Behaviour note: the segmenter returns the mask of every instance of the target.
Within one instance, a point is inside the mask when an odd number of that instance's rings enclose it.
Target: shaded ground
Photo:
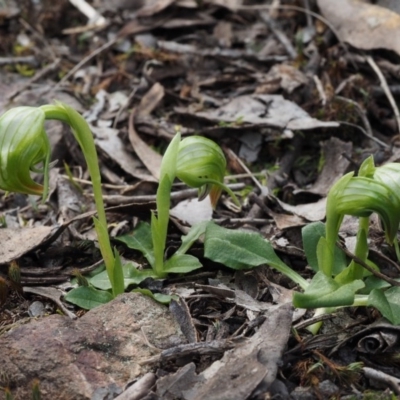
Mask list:
[[[356,170],[364,159],[372,154],[377,164],[398,160],[398,112],[385,91],[398,96],[398,48],[390,43],[373,44],[366,33],[355,43],[347,31],[338,42],[339,17],[323,2],[291,1],[262,5],[258,2],[225,1],[92,1],[94,8],[105,18],[106,26],[87,25],[87,18],[66,0],[10,3],[0,10],[1,112],[15,105],[42,105],[59,99],[80,111],[91,125],[101,159],[104,199],[108,207],[109,229],[113,237],[128,233],[141,221],[148,221],[154,205],[161,155],[179,124],[183,135],[200,134],[215,140],[223,149],[228,161],[228,181],[242,203],[241,210],[224,194],[215,211],[207,201],[198,204],[195,191],[178,184],[174,189],[168,251],[172,254],[187,226],[199,220],[211,218],[224,227],[259,232],[270,241],[282,259],[307,279],[314,274],[305,259],[300,228],[325,218],[325,199],[331,185],[346,172]],[[181,298],[169,307],[180,326],[175,335],[186,339],[163,346],[145,336],[150,352],[142,370],[96,380],[91,373],[82,373],[85,392],[72,394],[76,398],[113,398],[140,375],[150,371],[141,394],[125,398],[168,399],[237,399],[392,398],[400,393],[400,376],[398,356],[399,328],[386,322],[374,308],[347,308],[329,316],[319,334],[313,337],[306,329],[313,314],[290,308],[292,281],[266,266],[236,272],[204,258],[200,242],[190,252],[201,258],[203,268],[185,276],[175,275],[159,281],[145,280],[139,286],[165,294],[178,294]],[[8,293],[0,298],[0,339],[7,348],[18,348],[18,335],[29,335],[29,318],[60,312],[73,318],[86,313],[61,300],[77,269],[87,274],[97,267],[101,258],[93,242],[96,237],[92,224],[93,199],[84,160],[67,127],[49,123],[48,131],[53,150],[49,200],[43,205],[38,198],[15,194],[1,196],[0,265],[1,285],[7,277]],[[400,269],[394,267],[395,252],[384,243],[384,235],[377,220],[371,230],[371,257],[386,275],[397,279]],[[30,366],[28,372],[0,378],[0,387],[27,396],[34,378],[44,382],[43,393],[53,396],[52,377]],[[100,357],[102,362],[116,362],[100,347],[93,344],[89,371]],[[124,259],[146,266],[143,256],[118,244]],[[12,283],[8,276],[9,264],[17,259],[21,272],[21,283]],[[357,232],[351,219],[341,230],[348,246]],[[119,369],[124,362],[132,368],[132,356],[117,352]],[[15,370],[23,371],[24,359],[12,360],[12,351],[6,354]],[[135,315],[136,331],[150,325]],[[72,331],[85,324],[67,320]],[[362,29],[353,21],[344,21],[342,25]],[[35,340],[34,350],[46,345]],[[89,329],[101,330],[95,322]],[[110,366],[101,364],[101,374]],[[46,292],[49,286],[60,289]]]

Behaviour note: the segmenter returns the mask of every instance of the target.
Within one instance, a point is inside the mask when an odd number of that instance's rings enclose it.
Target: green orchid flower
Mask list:
[[[152,266],[157,276],[161,277],[166,276],[164,255],[168,228],[171,190],[175,177],[176,177],[191,187],[199,188],[199,200],[204,199],[209,193],[214,208],[223,189],[232,196],[236,204],[240,204],[233,192],[223,183],[226,165],[225,157],[219,146],[211,140],[200,136],[191,136],[182,140],[179,131],[172,140],[165,153],[162,161],[160,173],[160,181],[156,196],[157,212],[152,214],[151,223],[151,228],[154,256],[154,263]]]
[[[49,140],[44,129],[45,113],[40,109],[32,107],[20,107],[10,110],[1,116],[0,121],[0,188],[9,192],[18,192],[35,195],[40,195],[47,194],[48,181],[48,169],[50,158],[50,145]],[[34,181],[31,177],[31,171],[44,173],[45,178],[43,186]],[[39,164],[43,165],[41,169],[37,168]]]
[[[212,206],[215,207],[223,189],[230,195],[237,205],[239,205],[237,198],[229,188],[223,183],[226,167],[226,159],[221,149],[216,143],[209,139],[201,136],[191,136],[182,140],[179,145],[176,169],[176,176],[190,187],[199,188],[199,200],[203,199],[208,195],[210,195]]]
[[[94,222],[98,237],[100,248],[112,286],[114,296],[124,291],[122,268],[115,268],[115,256],[111,246],[107,228],[107,224],[102,195],[100,170],[97,154],[93,137],[89,127],[85,120],[77,111],[62,103],[57,103],[53,105],[46,105],[39,107],[17,107],[9,110],[0,117],[0,188],[6,191],[28,194],[42,195],[45,200],[48,192],[48,176],[51,153],[50,143],[46,134],[44,125],[46,120],[58,120],[67,124],[71,127],[73,133],[83,152],[91,178],[98,217]],[[31,176],[31,171],[44,173],[44,185],[35,182]]]

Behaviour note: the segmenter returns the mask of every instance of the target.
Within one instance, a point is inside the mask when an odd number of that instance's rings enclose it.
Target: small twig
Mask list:
[[[327,98],[324,90],[321,81],[318,76],[314,74],[313,77],[314,82],[321,99],[321,103],[324,107],[325,106],[327,102]]]
[[[125,110],[127,110],[132,101],[135,96],[138,89],[138,86],[135,86],[131,92],[128,98],[124,104],[120,107],[115,117],[113,125],[113,128],[116,129],[118,123],[121,115]]]
[[[114,205],[118,206],[133,203],[140,203],[151,202],[156,200],[156,195],[143,195],[133,196],[111,195],[104,195],[103,197],[105,202],[109,205]],[[192,197],[196,197],[198,193],[198,189],[190,189],[192,188],[179,191],[175,191],[171,193],[171,200],[178,201],[186,199]],[[241,183],[226,185],[232,190],[239,190],[243,189],[245,185]]]
[[[346,125],[359,129],[364,135],[384,148],[389,149],[392,147],[374,136],[370,136],[370,135],[365,129],[360,126],[356,124],[351,123],[346,121],[337,121],[338,123],[342,125]]]
[[[0,57],[0,65],[6,65],[22,63],[31,65],[36,66],[38,65],[38,60],[36,56],[18,56],[14,57]]]
[[[396,103],[387,83],[386,79],[380,69],[371,56],[367,56],[366,59],[368,63],[374,71],[378,77],[380,81],[381,86],[384,91],[387,98],[391,106],[395,116],[397,123],[399,134],[400,132],[400,113]]]
[[[27,30],[29,30],[36,39],[43,43],[44,46],[48,53],[54,61],[58,58],[53,49],[45,37],[33,27],[26,21],[22,18],[19,18],[19,23]]]
[[[381,371],[377,370],[367,367],[363,367],[363,371],[365,376],[370,379],[372,379],[378,381],[382,383],[386,386],[390,386],[395,393],[395,394],[399,395],[400,393],[400,380],[396,377],[387,374]]]
[[[370,124],[365,111],[361,107],[358,103],[350,99],[340,96],[336,95],[335,98],[336,99],[349,104],[353,106],[357,112],[363,123],[365,127],[365,130],[354,124],[346,122],[338,121],[342,124],[345,124],[351,126],[355,126],[361,130],[368,138],[374,141],[384,148],[390,148],[390,146],[375,137],[374,137],[371,125]]]
[[[156,381],[156,377],[154,373],[148,372],[136,382],[130,386],[122,393],[113,400],[139,400],[146,397],[149,393],[154,385]]]
[[[286,35],[279,27],[277,21],[271,18],[269,14],[265,12],[261,12],[260,15],[261,19],[265,22],[278,40],[292,59],[295,59],[297,56],[297,52],[296,50],[289,39]]]
[[[54,87],[53,90],[54,91],[60,87],[81,68],[87,63],[98,55],[102,53],[104,51],[112,47],[120,38],[116,36],[101,46],[85,57],[68,72]]]
[[[355,255],[346,248],[339,243],[337,243],[337,246],[350,258],[355,262],[370,272],[375,276],[387,282],[393,286],[400,286],[400,282],[387,276],[376,270],[371,267],[361,259]]]
[[[22,92],[27,89],[34,83],[46,76],[48,74],[52,72],[57,69],[62,59],[58,58],[56,60],[42,69],[35,73],[36,74],[19,88],[15,90],[7,96],[7,100],[11,100]]]
[[[107,20],[97,11],[89,4],[84,0],[69,0],[71,4],[72,4],[83,14],[88,18],[90,24],[93,24],[97,26],[102,26],[106,24]]]
[[[228,149],[227,152],[229,152],[229,153],[242,168],[251,178],[257,187],[260,189],[261,193],[264,193],[266,188],[267,187],[262,186],[261,184],[251,172],[249,169],[235,153],[230,149]]]
[[[376,256],[380,258],[392,266],[398,271],[400,272],[400,267],[396,262],[392,260],[384,254],[380,252],[375,250],[371,250],[371,254],[373,252]]]
[[[308,28],[312,28],[313,27],[313,23],[312,21],[310,11],[309,13],[311,6],[310,8],[310,4],[309,0],[303,0],[304,5],[304,9],[308,11],[304,14],[306,14],[307,26]]]
[[[314,324],[325,320],[330,319],[336,316],[336,315],[332,313],[330,314],[321,314],[298,323],[292,327],[295,329],[301,329]]]

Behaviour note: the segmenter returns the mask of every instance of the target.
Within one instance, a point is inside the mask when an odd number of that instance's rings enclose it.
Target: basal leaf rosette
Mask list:
[[[215,207],[223,189],[233,198],[233,200],[238,204],[236,197],[230,189],[223,183],[226,166],[226,159],[221,149],[216,143],[209,139],[201,136],[190,136],[180,141],[176,167],[176,177],[188,185],[195,188],[199,188],[199,200],[203,199],[209,194],[213,207]]]
[[[37,195],[45,195],[47,192],[48,174],[47,172],[51,154],[51,150],[49,141],[44,129],[45,114],[41,109],[32,107],[16,107],[3,114],[0,118],[0,188],[6,191]],[[31,171],[44,173],[44,186],[34,181],[31,176]]]

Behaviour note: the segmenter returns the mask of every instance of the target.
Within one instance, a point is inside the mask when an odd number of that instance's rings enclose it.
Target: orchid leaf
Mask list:
[[[151,229],[149,224],[145,222],[140,222],[135,229],[131,233],[117,237],[116,240],[126,244],[128,248],[140,251],[142,253],[152,267],[154,264],[154,256],[153,247],[152,234]]]
[[[365,285],[365,287],[359,291],[360,294],[369,294],[375,289],[385,289],[391,287],[392,285],[386,281],[383,280],[379,278],[374,275],[370,275],[372,276],[368,276],[364,281]]]
[[[107,303],[113,299],[113,295],[107,291],[97,289],[92,286],[81,286],[71,290],[65,297],[65,300],[80,307],[84,309],[90,310],[96,307]]]
[[[310,223],[302,228],[302,236],[303,246],[307,260],[310,266],[315,272],[319,271],[318,250],[320,253],[321,263],[328,257],[332,256],[329,251],[328,255],[324,255],[324,251],[328,251],[321,247],[326,245],[326,240],[322,240],[320,245],[319,243],[321,238],[325,238],[326,230],[325,223],[319,222]],[[339,248],[335,247],[333,254],[334,260],[332,273],[335,275],[342,271],[347,265],[347,261],[345,253]]]
[[[197,241],[200,237],[204,235],[207,227],[210,222],[211,221],[202,221],[192,226],[187,235],[183,235],[181,238],[182,242],[181,245],[175,254],[184,254],[188,251],[195,241]]]
[[[205,257],[237,270],[248,269],[262,265],[267,264],[274,268],[288,277],[304,289],[308,286],[308,282],[283,262],[276,254],[271,244],[260,235],[256,233],[227,229],[212,223],[207,226],[205,238]]]
[[[396,286],[385,291],[378,289],[373,289],[368,298],[368,305],[377,308],[382,314],[386,318],[394,325],[400,325],[400,287]]]
[[[315,308],[328,307],[349,306],[353,304],[355,295],[357,291],[364,287],[364,284],[362,280],[356,280],[350,283],[343,285],[338,284],[335,280],[325,275],[323,272],[319,271],[313,278],[305,292],[303,293],[294,292],[293,297],[293,303],[295,307],[302,308]]]
[[[187,254],[173,254],[164,264],[164,269],[165,273],[187,273],[202,267],[202,265],[199,260],[195,257]]]
[[[140,270],[132,263],[127,263],[122,267],[123,271],[124,279],[124,289],[133,284],[136,285],[140,284],[141,282],[150,277],[154,278],[156,277],[154,271],[151,269]],[[110,281],[108,277],[107,270],[100,273],[89,279],[90,284],[99,289],[103,290],[107,290],[111,289],[111,285]]]
[[[177,296],[164,294],[162,293],[154,293],[152,292],[148,289],[137,288],[137,289],[132,290],[132,292],[140,293],[153,299],[162,304],[168,305],[171,301],[173,299],[177,299]]]

